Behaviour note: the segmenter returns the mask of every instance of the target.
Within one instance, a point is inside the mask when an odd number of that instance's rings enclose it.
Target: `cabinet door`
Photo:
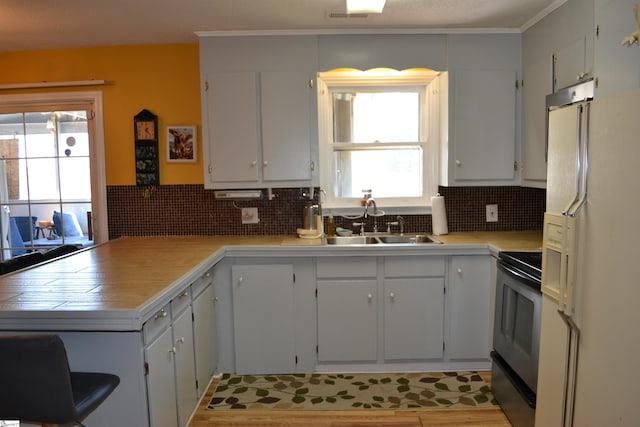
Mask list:
[[[318,359],[322,362],[353,361],[377,361],[377,301],[376,294],[377,280],[340,280],[338,281],[322,281],[318,283]]]
[[[247,374],[292,373],[295,368],[295,357],[293,317],[293,265],[233,265],[232,270],[232,283],[236,373]]]
[[[201,294],[196,297],[192,304],[194,320],[193,326],[194,330],[196,369],[198,384],[198,394],[200,398],[206,392],[206,388],[215,372],[217,364],[216,329],[215,314],[215,297],[213,284],[210,284]]]
[[[173,335],[175,351],[175,369],[179,427],[185,426],[190,415],[196,406],[198,400],[196,382],[194,350],[191,309],[185,309],[173,322]]]
[[[524,67],[524,78],[522,112],[523,133],[522,148],[522,176],[523,184],[529,186],[544,187],[546,182],[547,163],[546,158],[546,96],[552,92],[553,88],[552,65],[552,59],[549,55],[541,60]]]
[[[176,395],[174,363],[174,356],[175,348],[173,344],[172,333],[171,329],[167,328],[158,338],[145,348],[145,357],[148,368],[147,381],[148,402],[149,406],[150,422],[152,427],[175,427],[178,419],[176,401]]]
[[[309,84],[309,77],[307,73],[297,72],[260,72],[261,94],[262,143],[263,177],[265,181],[311,180],[310,160],[311,152],[310,148],[311,144],[310,106],[312,90]]]
[[[214,73],[207,76],[209,87],[207,92],[208,122],[209,141],[204,141],[209,147],[210,157],[208,161],[211,167],[209,177],[211,182],[257,182],[259,177],[258,154],[257,148],[258,136],[257,74],[253,72],[235,72],[233,73]]]
[[[516,94],[515,89],[516,75],[515,71],[495,70],[462,70],[454,72],[454,95],[453,134],[455,158],[454,173],[455,180],[513,180],[516,142]]]
[[[385,360],[396,360],[441,359],[443,355],[444,329],[444,279],[438,278],[427,279],[421,278],[412,279],[388,279],[384,281],[384,350]]]
[[[488,359],[491,340],[490,321],[490,268],[491,264],[489,256],[455,256],[450,259],[447,295],[448,320],[449,324],[446,343],[446,349],[449,359]]]
[[[555,56],[555,85],[556,89],[563,88],[576,84],[588,71],[586,64],[586,51],[587,39],[584,35],[558,50]]]

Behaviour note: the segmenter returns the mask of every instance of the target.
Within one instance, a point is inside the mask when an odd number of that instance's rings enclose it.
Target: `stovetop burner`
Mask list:
[[[540,281],[541,279],[542,256],[542,252],[531,252],[509,251],[504,251],[499,253],[499,258],[504,262],[526,272]]]

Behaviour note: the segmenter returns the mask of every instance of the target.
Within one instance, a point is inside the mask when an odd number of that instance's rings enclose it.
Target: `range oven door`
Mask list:
[[[540,284],[518,270],[500,261],[498,265],[496,289],[495,319],[493,339],[493,348],[509,366],[535,394],[537,387],[538,357],[539,353],[541,308],[541,301]]]

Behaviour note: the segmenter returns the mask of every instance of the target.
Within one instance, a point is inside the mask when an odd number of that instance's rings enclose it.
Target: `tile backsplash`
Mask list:
[[[301,197],[304,188],[273,189],[274,200],[221,200],[215,198],[214,191],[204,189],[202,185],[162,185],[157,187],[117,186],[107,186],[107,197],[110,239],[126,236],[168,235],[294,235],[297,228],[302,227],[302,211],[306,200]],[[449,231],[514,231],[542,229],[546,194],[545,190],[513,186],[503,187],[440,187],[439,191],[445,198]],[[405,215],[405,232],[431,232],[431,215]],[[242,207],[258,207],[258,224],[241,224],[241,211]],[[498,222],[486,222],[486,204],[498,204]],[[378,228],[383,231],[386,222],[395,220],[395,215],[378,218]],[[351,221],[336,216],[336,226],[351,228]]]

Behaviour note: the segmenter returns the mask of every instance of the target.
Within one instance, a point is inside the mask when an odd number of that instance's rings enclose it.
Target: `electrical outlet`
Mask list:
[[[497,203],[492,205],[486,205],[486,222],[498,222],[498,207]]]
[[[241,214],[242,224],[255,224],[259,223],[258,210],[258,208],[242,208],[241,210]]]

